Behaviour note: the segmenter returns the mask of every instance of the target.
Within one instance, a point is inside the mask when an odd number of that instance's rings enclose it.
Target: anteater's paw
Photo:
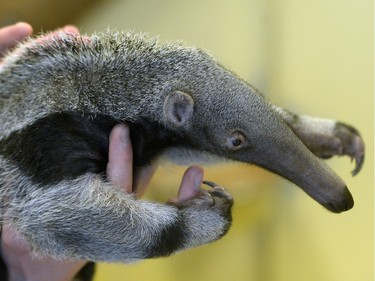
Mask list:
[[[205,241],[204,243],[216,240],[223,236],[228,230],[230,228],[232,219],[231,209],[233,204],[233,198],[224,188],[212,182],[203,181],[203,184],[208,185],[210,188],[206,190],[200,188],[200,192],[198,196],[189,199],[182,202],[169,202],[178,207],[182,213],[183,218],[187,221],[188,226],[194,229],[195,235],[200,236],[199,240]]]
[[[180,208],[188,207],[192,207],[200,209],[217,209],[220,213],[225,214],[230,213],[230,210],[233,204],[233,199],[231,195],[221,186],[209,181],[203,181],[203,185],[204,184],[211,188],[207,190],[201,189],[199,195],[195,197],[185,201],[175,204]]]
[[[363,141],[358,131],[354,128],[346,124],[340,122],[336,122],[332,128],[328,132],[323,130],[319,132],[319,130],[312,134],[309,134],[306,144],[313,153],[319,157],[326,159],[337,155],[339,156],[346,155],[355,160],[355,168],[352,172],[353,175],[355,175],[361,170],[364,160],[365,146]]]

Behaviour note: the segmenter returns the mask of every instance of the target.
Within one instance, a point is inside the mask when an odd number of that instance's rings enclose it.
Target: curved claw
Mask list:
[[[365,145],[362,138],[357,130],[353,127],[344,123],[338,122],[335,127],[335,133],[336,137],[340,139],[342,147],[339,155],[347,155],[351,157],[351,158],[355,160],[355,169],[351,172],[353,176],[359,173],[362,167],[364,162],[365,150]]]
[[[353,143],[355,154],[355,155],[351,157],[355,160],[355,169],[351,172],[353,176],[357,175],[360,171],[362,168],[364,162],[365,154],[364,142],[360,136],[359,136],[354,139]]]
[[[221,186],[211,181],[210,181],[205,180],[201,182],[206,185],[211,187],[211,188],[223,190],[225,189]]]
[[[228,202],[228,203],[232,205],[233,203],[233,198],[231,194],[227,192],[225,188],[211,181],[207,181],[205,179],[202,183],[212,188],[213,190],[207,192],[214,194],[216,194],[214,195],[221,198],[225,198]]]

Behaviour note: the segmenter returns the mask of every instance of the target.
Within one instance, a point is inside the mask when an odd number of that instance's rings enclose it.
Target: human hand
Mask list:
[[[4,53],[5,51],[11,48],[16,45],[16,44],[32,34],[33,30],[31,26],[30,25],[26,23],[21,22],[19,23],[2,28],[0,28],[0,58]]]
[[[112,129],[110,137],[109,152],[109,160],[107,166],[107,176],[112,184],[121,188],[127,193],[134,193],[138,198],[143,195],[156,169],[157,164],[153,164],[142,168],[136,172],[135,178],[133,178],[133,154],[130,140],[129,129],[126,125],[119,124]],[[199,196],[201,193],[200,186],[202,182],[204,170],[198,166],[192,166],[188,168],[183,176],[177,196],[169,201],[176,203],[181,203],[195,197]]]
[[[0,65],[1,63],[1,58],[5,55],[6,51],[17,45],[17,43],[21,42],[27,38],[28,36],[32,35],[33,29],[28,23],[20,22],[19,23],[1,28],[0,29]],[[68,25],[51,33],[43,37],[41,37],[43,41],[48,40],[49,36],[54,36],[55,33],[60,32],[79,34],[79,30],[74,26]]]

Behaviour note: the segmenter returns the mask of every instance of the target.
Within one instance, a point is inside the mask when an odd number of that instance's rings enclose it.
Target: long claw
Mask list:
[[[360,136],[357,136],[353,142],[354,149],[355,153],[354,157],[355,161],[355,169],[351,172],[353,176],[357,175],[362,168],[364,162],[365,154],[365,149],[363,141]]]
[[[211,181],[207,181],[205,179],[202,183],[214,189],[212,191],[208,191],[210,192],[218,197],[226,198],[228,200],[233,204],[233,198],[231,194],[227,192],[225,188]]]
[[[365,150],[365,145],[359,133],[356,129],[349,125],[339,122],[337,122],[335,130],[336,136],[341,140],[342,146],[342,150],[340,155],[347,155],[355,160],[355,169],[351,172],[353,176],[359,173],[362,168],[364,162]]]
[[[212,188],[219,190],[225,190],[223,187],[211,181],[207,181],[205,179],[202,183],[211,187]]]

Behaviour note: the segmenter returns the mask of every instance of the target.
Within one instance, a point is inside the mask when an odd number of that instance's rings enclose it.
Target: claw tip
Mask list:
[[[352,176],[356,176],[360,171],[362,168],[364,161],[364,155],[362,155],[358,157],[357,156],[355,160],[356,164],[355,169],[351,172]]]

